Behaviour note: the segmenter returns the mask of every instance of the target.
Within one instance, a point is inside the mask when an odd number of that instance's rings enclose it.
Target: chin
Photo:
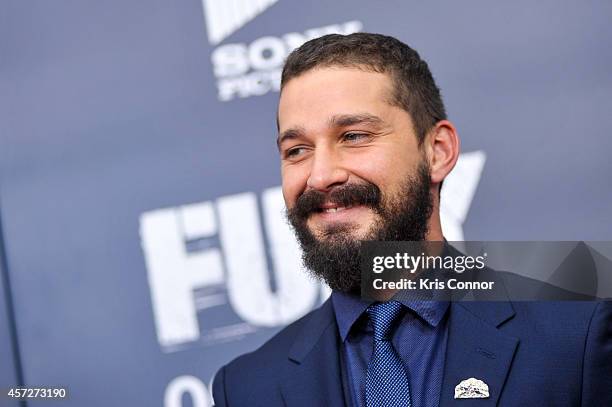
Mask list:
[[[348,241],[346,240],[355,241],[370,240],[369,237],[373,235],[371,225],[338,224],[331,225],[328,225],[310,228],[311,232],[316,239],[320,241]]]

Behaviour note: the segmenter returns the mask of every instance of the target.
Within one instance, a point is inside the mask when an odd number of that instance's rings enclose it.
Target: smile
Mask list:
[[[371,214],[370,208],[359,204],[352,204],[344,206],[341,204],[324,204],[312,213],[311,221],[315,223],[322,223],[326,224],[333,223],[353,223],[360,224],[367,221],[367,220]]]
[[[342,207],[341,207],[321,208],[321,211],[327,213],[332,213],[339,212],[345,210],[350,209],[354,206],[350,205],[350,206]]]

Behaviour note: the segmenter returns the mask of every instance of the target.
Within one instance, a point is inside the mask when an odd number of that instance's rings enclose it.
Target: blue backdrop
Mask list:
[[[612,240],[610,132],[612,73],[612,3],[605,1],[424,2],[400,1],[195,0],[31,1],[1,0],[0,9],[0,212],[5,262],[0,263],[0,389],[16,384],[67,387],[71,397],[64,402],[30,401],[27,406],[209,406],[208,384],[217,368],[239,354],[255,348],[282,327],[325,300],[328,291],[301,273],[297,246],[283,220],[275,121],[279,72],[286,54],[305,40],[330,32],[370,31],[394,35],[417,49],[430,65],[443,94],[451,120],[458,126],[464,154],[443,192],[444,231],[450,240]],[[3,397],[1,405],[19,405]]]

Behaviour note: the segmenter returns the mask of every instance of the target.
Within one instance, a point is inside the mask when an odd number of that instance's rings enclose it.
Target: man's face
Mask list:
[[[327,279],[326,274],[337,274],[343,263],[353,260],[350,267],[355,268],[359,242],[363,240],[422,240],[427,230],[427,221],[431,211],[430,183],[427,163],[414,132],[410,115],[404,110],[391,104],[392,83],[388,75],[351,68],[330,67],[314,69],[290,80],[282,90],[279,106],[279,147],[281,156],[283,193],[289,216],[304,250],[307,265],[311,268],[332,268],[336,270],[312,270]],[[358,278],[353,269],[351,278],[332,289],[353,290]],[[325,265],[318,264],[320,256],[330,258],[333,263]]]

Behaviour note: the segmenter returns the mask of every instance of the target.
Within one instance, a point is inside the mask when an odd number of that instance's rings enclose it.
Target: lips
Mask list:
[[[312,215],[321,215],[325,216],[338,215],[341,211],[343,217],[353,213],[357,216],[357,211],[360,207],[369,208],[375,211],[380,205],[380,199],[381,195],[380,191],[376,185],[369,183],[365,184],[350,184],[334,187],[332,191],[328,192],[324,192],[316,190],[308,190],[299,196],[294,207],[289,210],[289,214],[293,222],[301,221],[306,222]],[[346,210],[351,208],[351,212]]]

